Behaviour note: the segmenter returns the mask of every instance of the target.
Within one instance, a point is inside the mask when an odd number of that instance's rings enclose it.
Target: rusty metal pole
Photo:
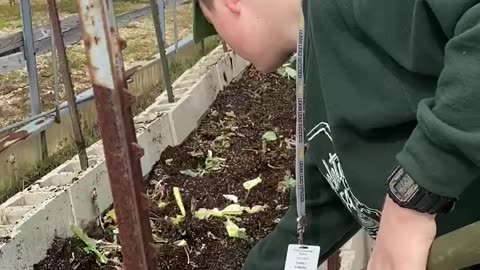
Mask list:
[[[160,56],[161,66],[161,72],[162,70],[164,88],[167,92],[168,103],[174,103],[174,97],[168,66],[168,61],[166,57],[165,44],[164,35],[162,31],[162,26],[160,18],[163,11],[158,9],[165,6],[162,4],[158,5],[157,1],[162,2],[165,0],[150,0],[150,4],[152,9],[152,14],[154,26],[156,34],[157,43]]]
[[[112,0],[77,0],[77,8],[79,15],[83,40],[87,55],[90,76],[94,92],[99,125],[102,138],[108,172],[119,229],[124,270],[156,270],[155,252],[150,225],[148,209],[148,203],[143,182],[140,160],[143,154],[143,149],[138,145],[133,121],[132,106],[135,97],[128,92],[121,50],[126,47],[126,42],[119,37],[115,19]]]
[[[55,48],[52,48],[52,54],[57,53],[64,86],[69,106],[69,110],[72,123],[73,135],[79,157],[80,164],[82,170],[86,170],[88,166],[88,159],[86,151],[86,147],[82,133],[79,116],[77,108],[76,100],[70,73],[61,27],[55,0],[47,0],[49,17],[53,32],[52,37],[55,44]]]

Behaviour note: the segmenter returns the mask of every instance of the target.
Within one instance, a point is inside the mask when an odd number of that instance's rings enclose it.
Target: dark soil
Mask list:
[[[285,190],[284,177],[294,164],[294,146],[295,116],[294,81],[289,81],[275,74],[261,74],[253,69],[248,69],[238,81],[232,83],[220,94],[198,128],[182,145],[166,149],[148,179],[148,194],[154,203],[150,210],[154,236],[158,246],[158,269],[239,270],[249,251],[258,240],[266,236],[275,226],[278,219],[282,217],[288,205],[288,190]],[[106,269],[110,266],[97,266],[94,255],[87,255],[82,250],[83,244],[76,239],[57,240],[48,253],[48,257],[33,269],[38,270],[55,269],[59,270],[76,269]],[[268,205],[267,210],[252,214],[243,213],[240,217],[242,221],[232,220],[238,227],[246,229],[247,239],[229,238],[224,224],[225,218],[211,218],[207,220],[200,220],[193,217],[193,213],[200,208],[221,209],[233,203],[224,198],[225,194],[237,195],[240,206]],[[213,156],[225,159],[223,168],[219,171],[210,171],[202,176],[193,177],[181,173],[182,170],[194,170],[204,167],[208,150],[212,151]],[[172,187],[179,187],[187,217],[178,225],[173,225],[169,219],[181,214],[173,195]],[[248,192],[241,184],[261,176],[262,182]],[[263,143],[262,136],[266,131],[275,131],[278,140]],[[185,240],[188,246],[180,247],[172,243],[178,240]],[[106,236],[102,233],[94,235],[87,233],[91,238],[100,239]],[[164,208],[159,207],[160,202],[169,203]],[[72,251],[76,257],[72,264]]]

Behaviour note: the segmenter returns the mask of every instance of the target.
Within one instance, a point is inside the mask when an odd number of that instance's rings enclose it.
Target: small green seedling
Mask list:
[[[195,170],[190,169],[182,170],[180,172],[181,174],[192,177],[200,177],[206,174],[214,172],[218,172],[222,170],[225,166],[226,159],[218,157],[213,156],[213,152],[210,150],[208,150],[207,158],[205,160],[204,164],[204,168],[199,168]]]
[[[84,251],[88,253],[94,253],[96,257],[96,261],[98,265],[103,265],[107,264],[108,260],[107,256],[104,253],[97,249],[97,241],[87,236],[82,230],[82,229],[75,225],[71,225],[71,229],[75,236],[83,242],[86,246],[85,248],[84,246]]]

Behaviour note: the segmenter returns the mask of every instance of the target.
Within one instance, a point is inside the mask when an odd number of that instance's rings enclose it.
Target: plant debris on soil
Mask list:
[[[233,82],[222,91],[198,127],[182,145],[165,149],[147,181],[147,193],[152,202],[150,215],[154,241],[158,248],[157,262],[159,269],[240,270],[249,251],[256,242],[272,231],[288,207],[289,192],[294,184],[291,174],[294,165],[295,99],[294,82],[276,74],[262,74],[249,67],[238,81]],[[57,239],[44,260],[35,266],[35,270],[55,269],[59,270],[106,269],[122,269],[114,211],[110,211],[103,219],[102,223],[84,231],[91,240],[81,241],[77,239]],[[109,260],[105,263],[99,262],[99,254],[90,251],[96,249]],[[90,253],[83,251],[89,246]]]

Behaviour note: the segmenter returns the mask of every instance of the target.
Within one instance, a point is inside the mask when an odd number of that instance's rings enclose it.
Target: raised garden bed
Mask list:
[[[288,193],[294,182],[289,173],[294,164],[295,99],[294,82],[275,74],[260,74],[250,67],[238,81],[233,82],[222,91],[199,126],[182,145],[166,149],[147,180],[148,188],[147,193],[152,200],[150,213],[155,241],[158,247],[158,269],[181,269],[240,270],[250,248],[273,229],[286,210],[288,203]],[[97,253],[84,251],[88,239],[57,239],[48,252],[48,256],[34,267],[35,270],[55,269],[60,270],[122,269],[120,246],[116,239],[115,217],[110,210],[102,219],[102,224],[92,224],[84,233],[94,240],[90,245],[90,251],[95,246]],[[183,215],[172,190],[178,189],[185,211]],[[215,209],[210,217],[204,218],[205,211]]]

